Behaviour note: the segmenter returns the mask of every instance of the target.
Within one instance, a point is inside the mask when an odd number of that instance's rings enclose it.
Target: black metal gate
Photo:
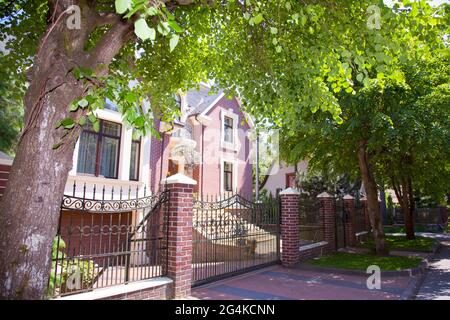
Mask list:
[[[343,199],[337,199],[335,203],[335,213],[336,211],[335,218],[335,238],[336,250],[347,247],[346,246],[345,231],[345,222],[347,218],[347,211],[345,207]]]
[[[104,187],[97,198],[95,185],[88,198],[85,185],[80,196],[76,194],[74,184],[73,195],[64,195],[62,203],[58,232],[53,244],[52,255],[52,266],[48,290],[48,296],[53,297],[85,292],[104,287],[132,282],[166,275],[167,269],[167,207],[163,205],[169,202],[170,194],[168,190],[147,196],[145,190],[143,194],[132,195],[131,189],[126,192],[121,191],[118,196],[114,198],[114,190],[107,194]],[[109,201],[104,198],[110,196]]]
[[[280,242],[280,200],[272,198],[261,202],[250,201],[236,194],[222,201],[217,198],[208,198],[201,200],[194,200],[193,233],[193,285],[198,285],[215,280],[279,262]]]

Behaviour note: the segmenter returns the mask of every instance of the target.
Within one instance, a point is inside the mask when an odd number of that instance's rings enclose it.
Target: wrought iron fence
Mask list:
[[[443,217],[441,212],[441,208],[416,208],[414,211],[414,223],[424,225],[440,225],[444,224]],[[404,215],[401,208],[394,208],[393,222],[396,224],[404,224]]]
[[[270,199],[260,202],[255,202],[238,194],[234,194],[226,198],[209,196],[194,200],[193,215],[193,284],[198,285],[231,274],[243,272],[260,266],[279,262],[279,199]]]
[[[354,221],[355,233],[359,233],[361,232],[368,231],[366,227],[366,210],[359,197],[356,197],[355,200]]]
[[[345,223],[349,217],[349,213],[344,201],[343,198],[339,197],[335,199],[335,239],[336,249],[342,248],[346,247],[345,227]]]
[[[307,195],[301,195],[299,202],[299,235],[300,245],[305,245],[322,241],[324,240],[324,223],[323,216],[320,211],[321,202],[315,197],[311,197]]]
[[[81,196],[77,194],[75,185],[72,195],[64,195],[62,203],[58,232],[53,244],[52,253],[52,266],[48,290],[48,296],[54,297],[89,291],[94,289],[136,281],[165,275],[167,270],[167,216],[164,204],[169,201],[169,191],[166,190],[156,194],[146,195],[146,191],[140,195],[138,188],[133,196],[130,187],[125,193],[121,188],[119,194],[115,198],[113,189],[107,192],[104,186],[99,193],[94,186],[88,199],[85,184]]]

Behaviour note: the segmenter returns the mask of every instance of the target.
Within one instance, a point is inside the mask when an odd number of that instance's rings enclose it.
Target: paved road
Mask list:
[[[450,234],[443,234],[439,235],[430,236],[441,241],[442,246],[433,260],[422,285],[416,297],[419,300],[450,300]]]
[[[199,299],[212,300],[324,300],[393,300],[400,299],[412,278],[408,276],[394,277],[383,277],[381,290],[368,290],[366,284],[367,277],[363,275],[346,275],[330,272],[326,273],[298,268],[285,268],[281,266],[274,266],[248,274],[220,281],[204,286],[193,289],[192,296]]]

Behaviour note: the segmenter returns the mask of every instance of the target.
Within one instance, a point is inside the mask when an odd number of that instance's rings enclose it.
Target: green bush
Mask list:
[[[96,265],[93,260],[74,258],[68,258],[65,252],[66,246],[65,242],[60,236],[56,236],[53,241],[52,246],[52,261],[50,274],[50,278],[47,291],[47,297],[51,298],[56,295],[58,295],[72,291],[67,285],[70,276],[76,273],[80,274],[79,283],[81,288],[77,288],[76,290],[83,288],[88,288],[92,286],[92,283],[98,275],[98,270],[96,270]]]

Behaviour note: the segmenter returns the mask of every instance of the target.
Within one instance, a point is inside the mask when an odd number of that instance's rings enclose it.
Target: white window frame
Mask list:
[[[221,145],[220,143],[221,148],[228,149],[228,150],[237,151],[238,147],[238,124],[239,118],[238,114],[234,113],[232,109],[228,110],[224,109],[221,109]],[[225,131],[224,133],[225,125],[225,117],[230,117],[233,121],[233,141],[232,143],[225,141]]]
[[[130,180],[129,169],[130,171],[130,160],[132,137],[132,129],[126,127],[122,120],[122,117],[120,113],[116,111],[108,109],[99,109],[94,112],[98,119],[109,121],[121,124],[122,129],[121,133],[118,175],[117,179],[113,179],[100,177],[96,177],[91,175],[87,175],[77,172],[79,146],[80,140],[77,141],[73,157],[73,166],[69,174],[72,178],[84,179],[89,181],[108,184],[109,183],[118,183],[122,182],[128,185],[138,184],[142,184],[147,182],[149,178],[150,147],[151,141],[151,137],[149,136],[141,137],[141,141],[139,155],[139,181]]]
[[[232,182],[233,184],[231,193],[232,192],[233,193],[237,191],[238,179],[238,161],[237,159],[222,157],[220,159],[220,191],[222,196],[225,192],[231,192],[229,191],[225,191],[224,186],[224,163],[227,162],[232,164]]]

